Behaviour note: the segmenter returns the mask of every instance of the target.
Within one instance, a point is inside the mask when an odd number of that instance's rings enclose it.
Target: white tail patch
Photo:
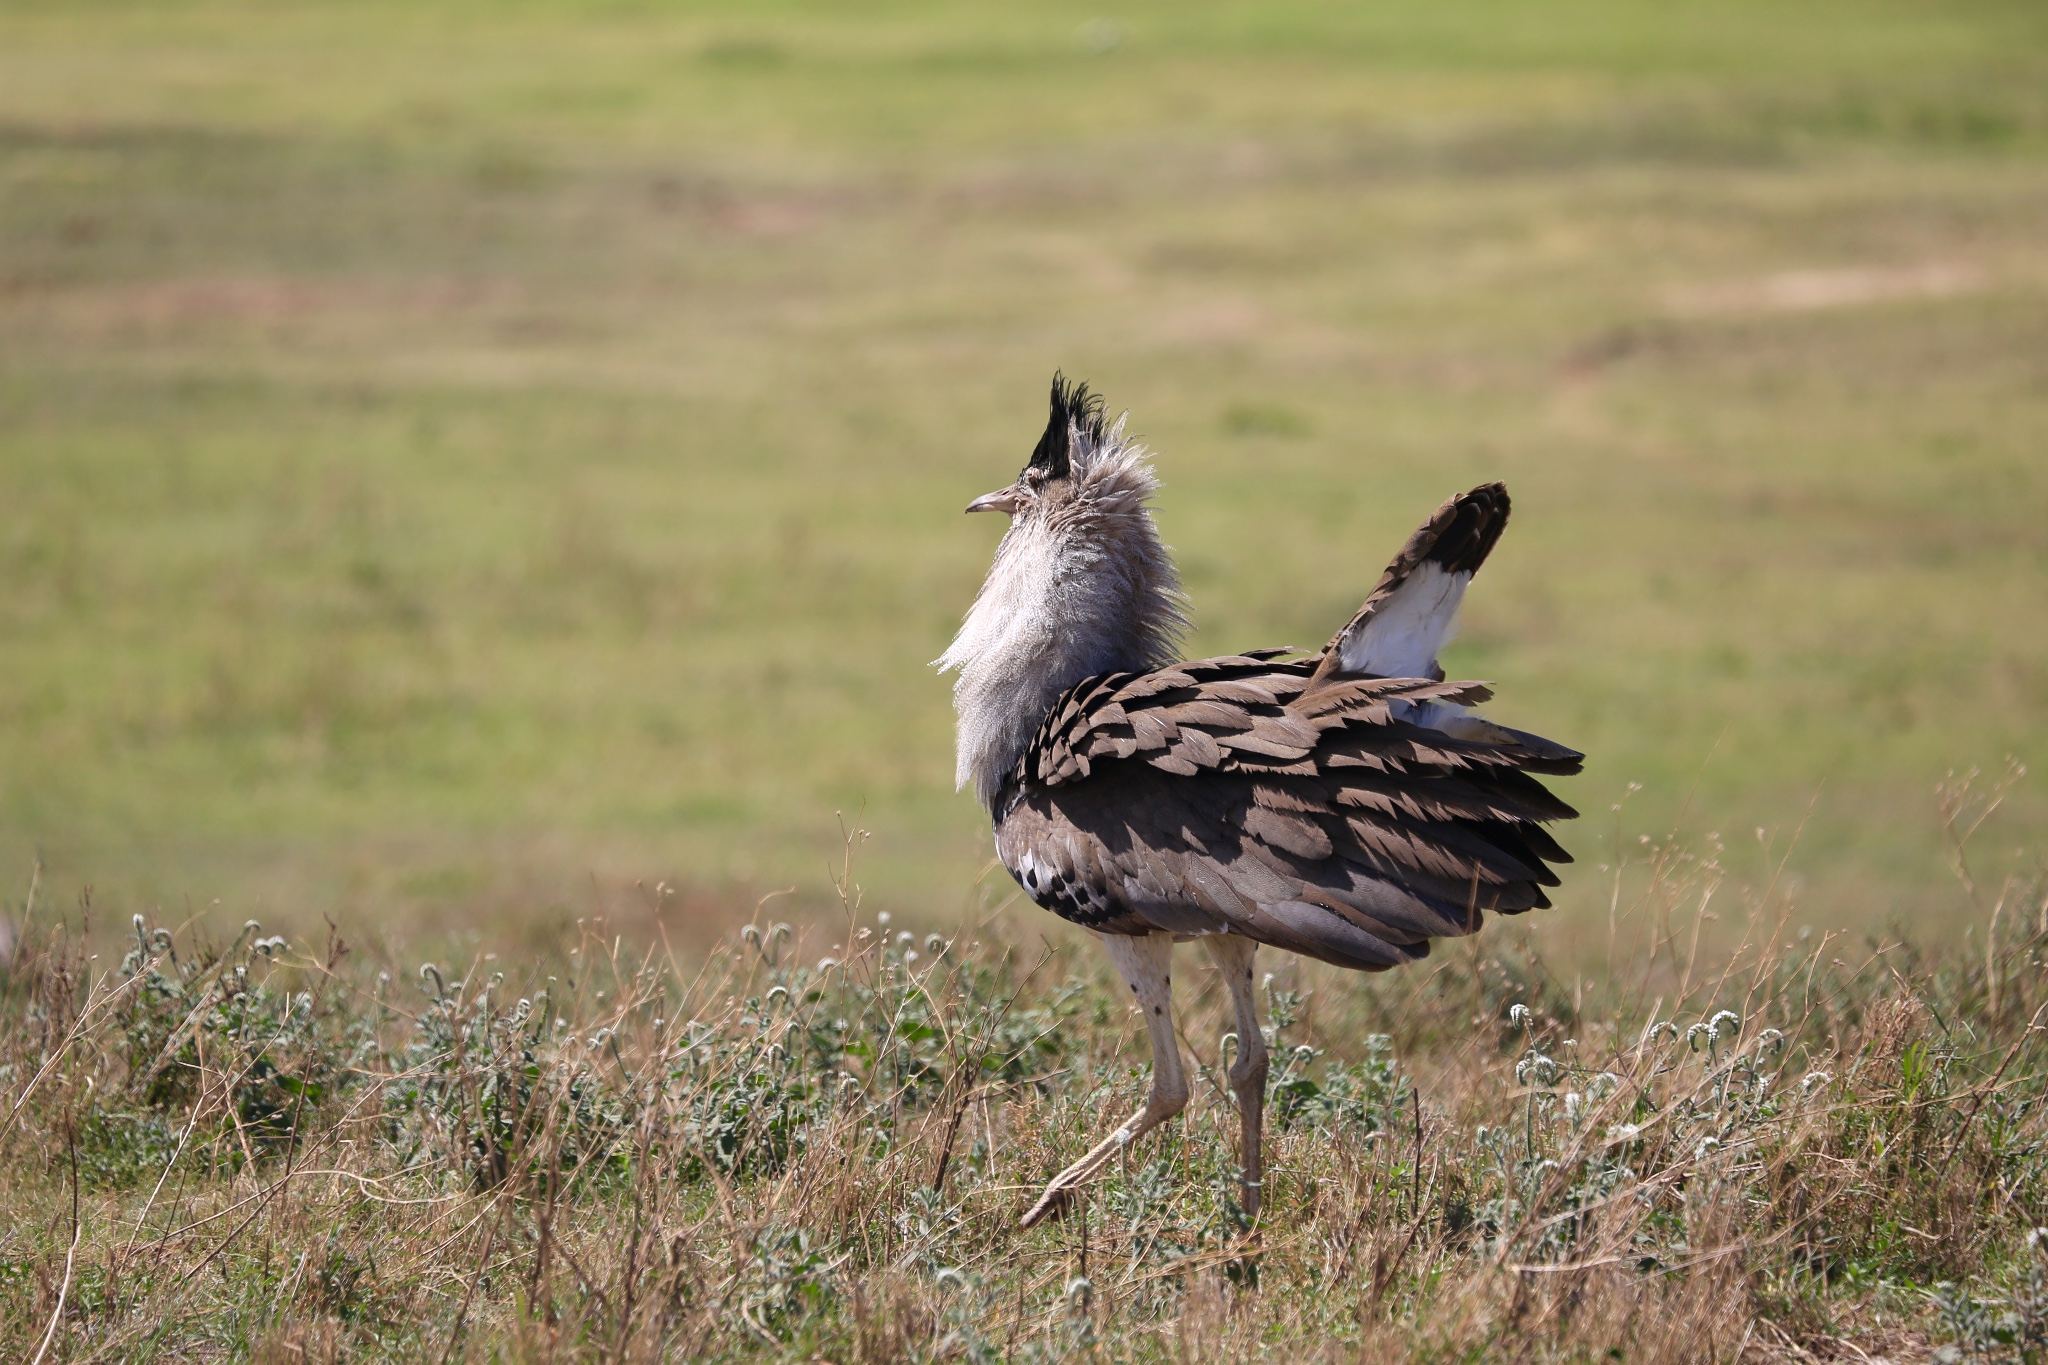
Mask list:
[[[1339,647],[1339,662],[1344,671],[1402,678],[1436,676],[1438,653],[1455,633],[1458,612],[1472,572],[1446,573],[1437,563],[1425,562],[1416,566],[1396,589],[1378,604],[1372,614],[1346,634]]]

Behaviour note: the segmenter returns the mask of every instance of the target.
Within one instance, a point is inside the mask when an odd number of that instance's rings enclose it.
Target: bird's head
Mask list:
[[[1049,419],[1028,463],[1013,483],[969,503],[967,512],[1003,511],[1012,517],[985,582],[952,644],[936,664],[959,673],[954,696],[960,716],[960,781],[973,782],[987,803],[1058,693],[1084,678],[1109,671],[1146,669],[1168,663],[1187,622],[1177,576],[1146,504],[1159,485],[1143,447],[1124,438],[1122,420],[1107,422],[1101,398],[1056,374],[1051,386]]]
[[[1056,373],[1051,384],[1048,419],[1028,462],[1013,483],[972,501],[966,512],[1001,511],[1012,517],[966,629],[947,657],[948,666],[957,666],[963,644],[996,624],[1012,641],[1058,637],[1070,668],[1087,663],[1101,669],[1154,667],[1168,662],[1187,623],[1179,583],[1148,504],[1160,485],[1145,446],[1125,436],[1125,417],[1108,421],[1102,397]]]
[[[1084,502],[1092,501],[1101,457],[1121,447],[1121,419],[1113,429],[1106,424],[1103,400],[1083,383],[1071,383],[1058,373],[1052,380],[1049,417],[1029,460],[1013,483],[981,496],[967,505],[966,513],[998,511],[1010,514],[1021,528],[1048,527]],[[1146,487],[1138,491],[1140,500],[1153,490],[1149,474],[1140,461],[1131,461],[1146,475]]]

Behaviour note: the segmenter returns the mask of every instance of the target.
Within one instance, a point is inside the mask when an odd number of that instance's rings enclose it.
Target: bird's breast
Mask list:
[[[1063,830],[1027,803],[1014,803],[994,825],[998,857],[1015,881],[1038,906],[1085,927],[1115,932],[1130,913],[1089,850],[1082,847],[1076,831]]]

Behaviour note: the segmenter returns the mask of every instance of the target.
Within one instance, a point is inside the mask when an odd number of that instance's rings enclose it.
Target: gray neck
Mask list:
[[[1002,539],[989,574],[958,634],[937,664],[959,672],[953,696],[958,719],[956,780],[990,808],[1048,711],[1063,692],[1087,677],[1111,671],[1143,671],[1169,664],[1186,621],[1176,573],[1144,501],[1157,485],[1136,447],[1110,448],[1093,468],[1076,473],[1077,494],[1061,506],[1022,512]]]

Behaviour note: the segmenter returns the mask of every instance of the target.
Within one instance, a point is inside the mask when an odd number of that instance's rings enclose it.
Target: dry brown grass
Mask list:
[[[1014,1219],[1035,1188],[1143,1090],[1136,1029],[1092,958],[1021,961],[998,919],[946,942],[908,940],[848,896],[847,938],[801,951],[779,926],[752,929],[698,966],[630,950],[598,922],[523,982],[484,962],[395,981],[328,944],[286,945],[252,927],[224,949],[202,950],[139,922],[125,961],[110,970],[77,920],[28,919],[6,981],[0,1131],[0,1351],[10,1359],[464,1360],[1221,1358],[1714,1361],[2039,1357],[2048,1323],[2040,1225],[2048,1144],[2036,1036],[2048,1011],[2048,904],[2017,883],[1984,908],[1998,938],[1966,948],[1803,935],[1783,902],[1760,897],[1715,947],[1719,866],[1711,851],[1656,845],[1622,875],[1613,963],[1595,983],[1550,970],[1531,950],[1543,926],[1497,925],[1413,971],[1368,979],[1281,963],[1267,988],[1276,1044],[1268,1214],[1253,1227],[1237,1209],[1220,990],[1199,974],[1182,1006],[1198,1097],[1185,1121],[1108,1173],[1065,1224],[1020,1234]],[[1958,788],[1948,803],[1960,868],[1980,799]]]

